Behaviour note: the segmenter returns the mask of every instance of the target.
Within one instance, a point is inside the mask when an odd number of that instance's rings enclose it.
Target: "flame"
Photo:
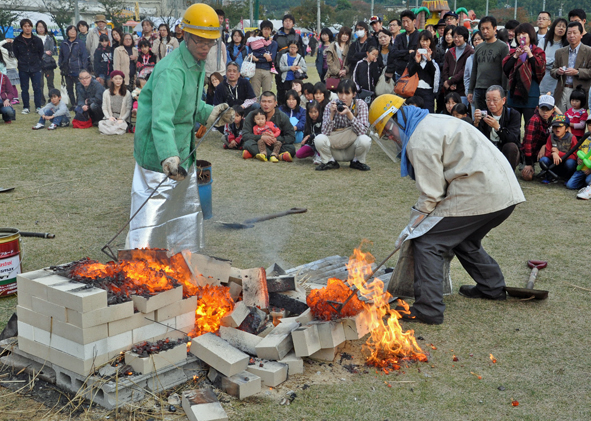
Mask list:
[[[492,362],[492,363],[496,363],[497,361],[492,354],[488,354],[491,356],[489,357]]]
[[[232,311],[234,307],[234,302],[229,293],[229,287],[205,285],[207,286],[198,289],[197,298],[198,296],[196,314],[195,329],[188,335],[194,337],[210,332],[218,332],[221,320],[224,316]]]
[[[355,287],[363,297],[370,298],[368,302],[361,301],[356,295],[344,306],[341,312],[343,317],[354,316],[361,313],[364,322],[369,326],[377,326],[371,331],[370,336],[362,348],[362,352],[366,359],[366,364],[382,368],[390,367],[396,370],[400,368],[399,362],[403,360],[416,360],[426,362],[427,358],[417,343],[412,330],[403,332],[398,320],[402,317],[401,313],[408,312],[409,305],[400,299],[397,303],[406,309],[400,312],[390,309],[391,294],[383,291],[384,285],[382,281],[376,278],[366,285],[365,279],[372,273],[372,263],[376,262],[371,254],[363,252],[356,248],[347,265],[348,278],[346,283],[335,278],[329,279],[326,287],[318,290],[312,290],[307,299],[308,304],[315,317],[324,320],[338,319],[338,313],[325,301],[330,300],[344,302],[351,293],[351,287]],[[383,322],[386,317],[388,322]]]

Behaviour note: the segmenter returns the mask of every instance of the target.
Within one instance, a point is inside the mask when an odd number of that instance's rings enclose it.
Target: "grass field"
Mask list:
[[[425,339],[418,342],[430,356],[429,362],[413,365],[387,377],[372,370],[327,384],[317,383],[305,390],[297,389],[298,397],[291,406],[279,406],[277,400],[264,396],[231,402],[233,420],[379,420],[400,418],[413,419],[470,420],[474,419],[591,420],[590,392],[591,360],[587,347],[591,286],[589,271],[589,202],[576,200],[574,191],[568,191],[560,184],[521,183],[527,202],[518,206],[512,216],[484,239],[484,246],[500,264],[509,286],[524,286],[529,274],[527,259],[548,260],[548,267],[539,273],[537,288],[550,290],[549,300],[492,302],[467,299],[456,294],[460,285],[473,283],[455,259],[452,265],[453,295],[446,297],[445,323],[440,326],[406,325]],[[372,242],[370,250],[379,260],[389,254],[417,196],[413,181],[399,178],[399,168],[374,144],[368,156],[369,172],[350,170],[346,164],[336,171],[315,172],[311,160],[275,164],[241,159],[238,153],[221,149],[221,136],[211,134],[200,146],[197,157],[212,162],[214,218],[205,222],[206,253],[234,260],[235,267],[266,267],[275,262],[288,268],[331,255],[350,255],[364,238]],[[24,117],[17,106],[17,121],[11,125],[0,124],[0,187],[17,187],[13,193],[0,194],[0,226],[57,234],[54,240],[23,238],[24,270],[28,271],[89,256],[101,260],[107,259],[99,250],[128,219],[133,165],[133,135],[110,137],[99,135],[96,128],[85,130],[68,129],[31,131],[38,117],[33,114]],[[236,221],[297,207],[306,207],[309,212],[257,224],[253,229],[231,231],[220,227],[216,220]],[[17,416],[15,411],[26,406],[26,398],[0,402],[0,419],[38,419]],[[0,330],[15,309],[17,298],[0,298]],[[493,354],[498,363],[490,363],[489,354]],[[124,234],[116,242],[122,248]]]

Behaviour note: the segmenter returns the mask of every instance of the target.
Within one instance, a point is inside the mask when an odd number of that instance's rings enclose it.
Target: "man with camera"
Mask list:
[[[315,145],[321,158],[322,163],[316,167],[317,172],[341,168],[337,161],[350,161],[350,168],[368,172],[371,168],[364,162],[371,145],[371,138],[365,134],[369,128],[368,111],[368,105],[362,100],[356,98],[357,88],[354,82],[349,79],[342,79],[337,88],[338,100],[334,100],[328,103],[324,111],[322,127],[322,134],[315,137]]]

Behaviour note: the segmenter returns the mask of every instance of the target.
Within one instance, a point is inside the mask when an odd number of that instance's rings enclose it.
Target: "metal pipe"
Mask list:
[[[517,4],[517,0],[515,0],[514,13],[514,19],[518,18],[517,17],[517,9],[518,5]]]

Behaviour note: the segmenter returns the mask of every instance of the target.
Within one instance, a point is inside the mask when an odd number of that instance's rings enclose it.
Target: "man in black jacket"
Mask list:
[[[44,48],[42,40],[38,37],[32,34],[33,26],[31,20],[23,18],[20,22],[22,33],[14,39],[13,46],[13,50],[15,57],[18,61],[18,68],[21,87],[21,92],[23,107],[22,114],[29,114],[30,110],[29,105],[30,100],[29,93],[29,80],[31,80],[33,86],[35,107],[37,111],[41,108],[43,101],[43,94],[41,85],[42,77],[42,70],[41,66],[44,52]]]
[[[277,53],[275,57],[275,69],[279,69],[281,57],[288,52],[289,43],[292,41],[296,41],[298,46],[298,51],[301,56],[305,57],[306,52],[300,35],[296,33],[294,28],[295,18],[292,14],[286,14],[283,18],[283,27],[278,30],[273,39],[277,42]],[[285,93],[291,86],[291,81],[283,83],[280,71],[275,77],[277,89],[277,99],[279,105],[285,105]]]
[[[363,21],[359,21],[356,25],[355,30],[355,34],[357,35],[357,39],[353,42],[350,45],[346,60],[347,64],[352,71],[358,62],[367,56],[367,52],[370,45],[378,48],[378,43],[377,38],[369,34],[369,27],[367,23]]]
[[[398,35],[395,40],[393,51],[389,54],[387,67],[385,76],[388,78],[395,77],[396,82],[402,75],[404,70],[418,47],[419,36],[419,32],[416,28],[416,15],[410,10],[406,10],[401,13],[402,25],[406,32]]]
[[[247,115],[255,109],[260,108],[253,89],[249,81],[241,77],[239,67],[236,62],[229,62],[226,67],[226,75],[223,82],[216,87],[214,95],[214,106],[225,103],[231,107],[238,105],[242,107]]]
[[[520,160],[520,149],[519,151],[521,128],[521,114],[515,110],[505,106],[506,99],[504,89],[498,85],[493,85],[488,88],[486,92],[486,100],[487,110],[475,109],[474,125],[493,143],[498,147],[509,162],[514,171]]]
[[[105,90],[102,84],[92,77],[88,71],[82,70],[79,74],[79,82],[77,85],[77,93],[78,103],[75,109],[76,114],[75,119],[82,121],[92,120],[93,125],[97,126],[99,121],[102,120],[104,115],[102,109],[103,94]]]

